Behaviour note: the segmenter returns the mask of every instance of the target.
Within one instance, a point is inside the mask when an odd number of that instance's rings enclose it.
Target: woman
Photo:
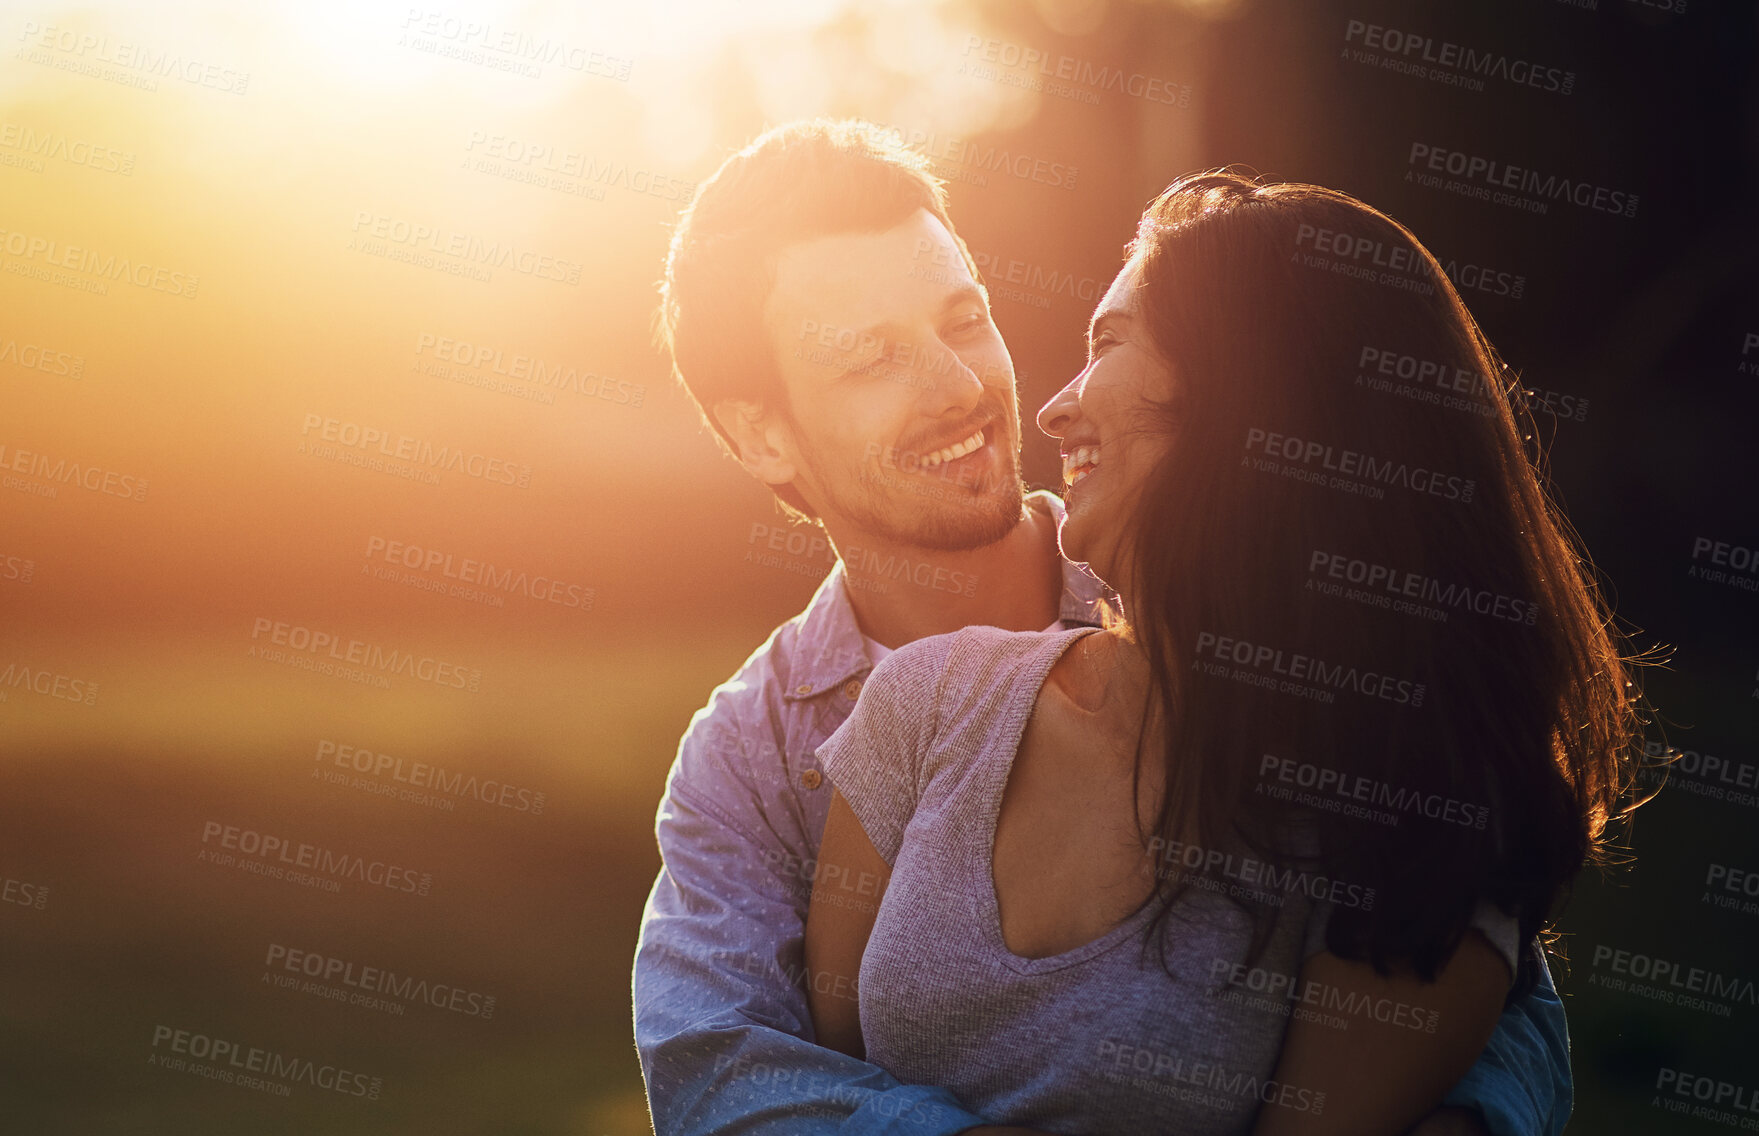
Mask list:
[[[805,942],[820,1043],[867,1056],[905,1081],[943,1084],[996,1122],[1067,1133],[1398,1133],[1429,1112],[1476,1058],[1509,995],[1533,981],[1530,945],[1626,803],[1640,724],[1619,643],[1522,440],[1530,425],[1518,393],[1433,257],[1398,223],[1340,192],[1214,173],[1179,181],[1152,203],[1090,328],[1088,366],[1039,412],[1040,427],[1061,441],[1068,492],[1061,548],[1114,586],[1124,613],[1107,628],[1030,634],[978,627],[905,645],[876,668],[852,717],[818,752],[836,787]],[[1408,270],[1397,279],[1351,272],[1359,250]],[[850,879],[879,879],[881,900],[844,894]]]

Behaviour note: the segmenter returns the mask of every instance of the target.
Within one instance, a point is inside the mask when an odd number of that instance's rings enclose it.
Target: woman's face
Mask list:
[[[1042,431],[1061,442],[1067,513],[1058,538],[1065,557],[1088,565],[1095,574],[1115,587],[1127,584],[1128,530],[1137,500],[1154,468],[1172,445],[1162,415],[1151,403],[1171,400],[1178,390],[1175,377],[1150,340],[1137,292],[1138,262],[1133,257],[1118,274],[1094,313],[1088,333],[1088,362],[1083,371],[1041,408],[1036,419]]]

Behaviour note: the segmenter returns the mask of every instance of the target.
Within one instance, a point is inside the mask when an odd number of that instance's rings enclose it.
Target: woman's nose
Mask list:
[[[1049,436],[1059,438],[1065,434],[1069,425],[1079,413],[1078,394],[1082,377],[1078,376],[1043,405],[1037,414],[1036,420],[1041,430]]]

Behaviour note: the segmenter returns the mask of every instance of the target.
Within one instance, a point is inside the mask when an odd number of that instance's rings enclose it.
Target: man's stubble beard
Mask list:
[[[826,510],[888,542],[944,552],[969,551],[995,543],[1012,532],[1025,515],[1024,488],[1020,478],[1018,452],[1010,444],[1004,471],[979,486],[962,485],[955,478],[937,479],[901,469],[887,469],[874,462],[871,472],[859,467],[842,477],[828,475],[824,461],[814,448],[804,445],[800,452],[813,479],[825,497]]]

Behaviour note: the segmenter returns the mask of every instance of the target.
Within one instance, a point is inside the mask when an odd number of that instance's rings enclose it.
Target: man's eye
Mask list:
[[[986,313],[976,312],[960,318],[954,322],[951,330],[955,334],[962,334],[971,332],[986,326],[990,322]]]

